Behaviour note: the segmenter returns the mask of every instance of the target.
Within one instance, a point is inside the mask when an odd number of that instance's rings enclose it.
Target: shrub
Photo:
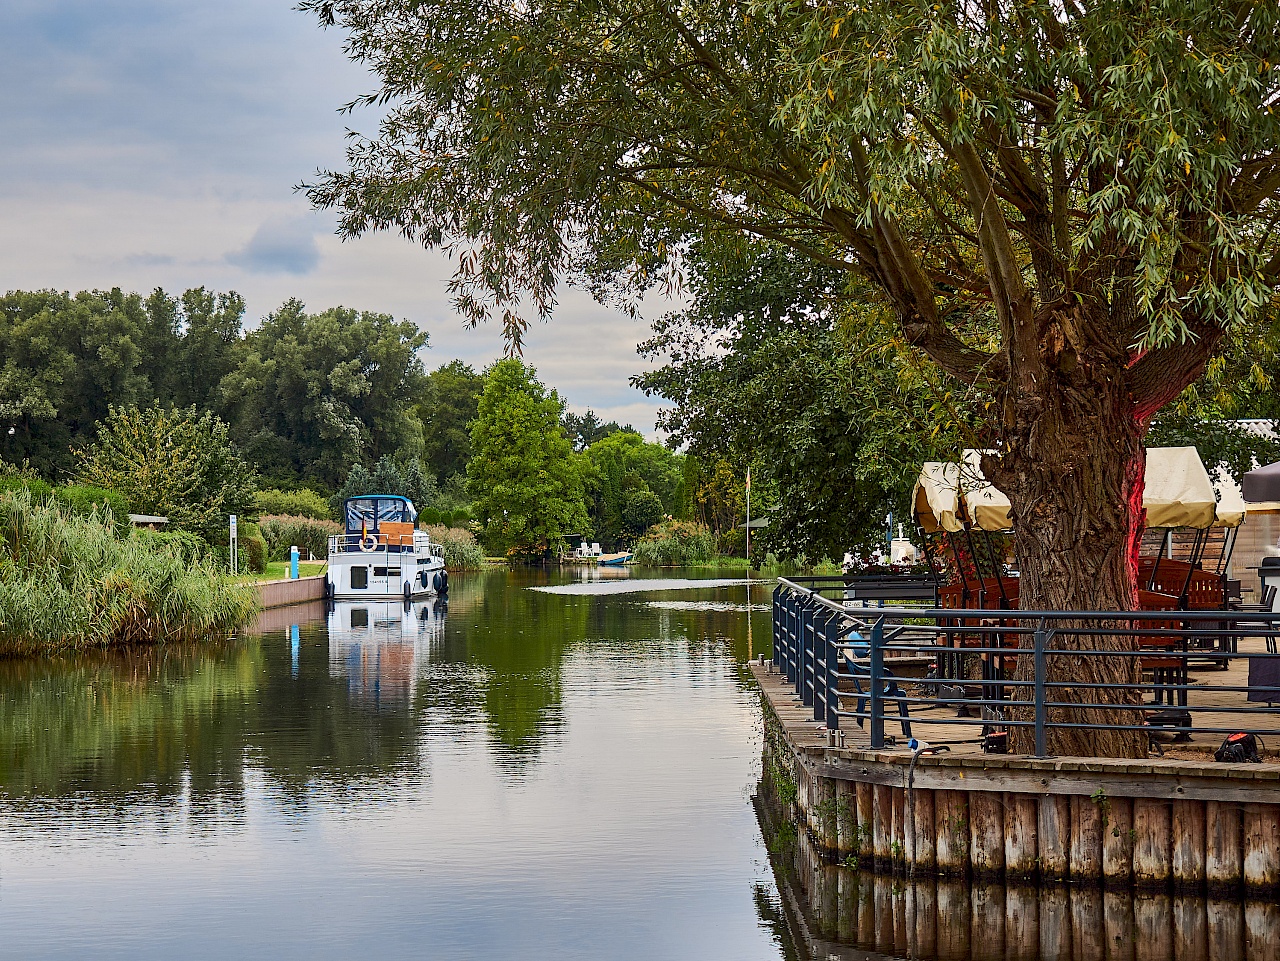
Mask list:
[[[304,516],[263,516],[258,523],[266,542],[269,561],[288,560],[290,547],[296,545],[305,559],[308,552],[320,559],[327,558],[328,536],[342,532],[341,524],[328,520],[319,520]]]
[[[433,541],[443,546],[446,568],[453,571],[466,570],[478,570],[483,566],[484,554],[472,533],[464,528],[449,528],[439,525],[433,525],[426,528]]]
[[[118,492],[98,487],[83,485],[67,485],[54,489],[53,494],[59,504],[71,513],[81,516],[92,516],[96,514],[104,519],[109,516],[118,533],[126,534],[130,527],[128,504]]]
[[[77,515],[58,503],[36,504],[27,490],[0,493],[0,654],[31,654],[123,644],[202,640],[231,631],[253,617],[257,608],[257,591],[222,574],[206,563],[191,563],[159,535],[123,537],[99,517]]]
[[[23,491],[27,491],[33,503],[46,504],[52,495],[52,487],[46,482],[38,478],[33,478],[19,475],[0,476],[0,493]]]
[[[247,561],[247,569],[254,573],[265,573],[268,551],[267,543],[258,524],[249,522],[240,524],[238,537],[239,543]]]
[[[715,550],[714,537],[710,530],[702,525],[686,521],[668,520],[653,526],[636,545],[634,552],[634,562],[640,566],[661,567],[693,566],[708,563],[714,558]]]
[[[260,516],[285,516],[325,521],[333,520],[333,516],[328,499],[313,490],[303,488],[292,491],[273,489],[259,490],[255,496],[257,510]]]

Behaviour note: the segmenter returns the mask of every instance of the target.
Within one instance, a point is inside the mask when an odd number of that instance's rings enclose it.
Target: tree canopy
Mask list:
[[[590,445],[585,452],[586,478],[590,501],[589,512],[596,535],[611,545],[633,541],[665,515],[682,515],[682,458],[664,446],[646,442],[642,436],[632,431],[620,430],[611,433]]]
[[[422,453],[422,428],[410,408],[425,378],[418,352],[427,342],[427,335],[410,322],[398,322],[388,315],[337,308],[308,315],[300,302],[292,299],[246,336],[239,364],[220,383],[219,392],[234,430],[252,456],[268,472],[311,477],[330,487],[336,486],[352,464],[402,452]]]
[[[167,516],[172,529],[196,532],[212,543],[222,539],[229,514],[255,515],[255,476],[229,439],[228,426],[209,412],[200,413],[194,406],[184,410],[153,408],[111,408],[95,443],[81,454],[80,478],[86,483],[121,493],[135,513]]]
[[[909,494],[921,462],[955,450],[968,412],[964,398],[933,382],[899,348],[878,346],[866,333],[865,306],[844,296],[844,276],[768,241],[734,248],[692,248],[687,265],[690,308],[662,317],[640,352],[667,363],[632,380],[638,386],[675,404],[660,413],[660,427],[707,466],[701,511],[713,527],[742,524],[743,506],[719,497],[734,513],[725,518],[711,503],[713,493],[753,468],[755,516],[768,512],[771,522],[752,539],[783,557],[842,557],[844,552],[883,542],[884,516],[890,511],[907,521]]]
[[[423,425],[425,462],[441,481],[465,473],[470,454],[470,425],[477,413],[485,379],[470,366],[456,359],[436,369],[427,376],[416,410],[419,419]]]
[[[528,555],[538,555],[563,543],[566,535],[590,533],[580,468],[561,424],[563,404],[555,390],[549,392],[536,378],[536,370],[513,358],[499,361],[485,371],[485,386],[471,431],[472,458],[468,466],[468,488],[473,500],[473,513],[483,527],[485,540],[490,549],[513,550]]]

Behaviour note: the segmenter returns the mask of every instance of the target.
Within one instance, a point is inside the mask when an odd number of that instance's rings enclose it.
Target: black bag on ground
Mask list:
[[[1252,734],[1240,732],[1228,736],[1214,755],[1216,761],[1225,763],[1260,762],[1261,758],[1258,749],[1258,739]]]

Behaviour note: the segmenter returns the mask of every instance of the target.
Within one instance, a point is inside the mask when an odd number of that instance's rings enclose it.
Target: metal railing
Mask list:
[[[379,534],[371,532],[366,534],[352,533],[329,535],[329,555],[344,553],[375,553],[385,551],[396,553],[414,550],[414,534]]]
[[[885,734],[886,724],[901,724],[907,737],[913,725],[962,725],[982,729],[979,740],[994,732],[1032,729],[1035,756],[1047,756],[1050,731],[1080,729],[1162,732],[1184,741],[1194,734],[1273,733],[1280,747],[1280,615],[1257,611],[1044,612],[1011,610],[961,610],[909,605],[928,601],[906,580],[900,597],[861,597],[845,578],[781,578],[773,596],[773,664],[828,731],[840,730],[842,719],[868,725],[871,746],[878,750],[894,740]],[[1246,683],[1222,674],[1223,683],[1199,672],[1229,667],[1243,659],[1260,680]],[[1102,659],[1128,661],[1110,671]],[[957,717],[938,713],[937,707],[957,708]],[[1109,675],[1129,678],[1121,681],[1096,680]],[[908,668],[923,676],[907,676]]]

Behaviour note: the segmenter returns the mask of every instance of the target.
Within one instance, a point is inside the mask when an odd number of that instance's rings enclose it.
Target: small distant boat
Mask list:
[[[622,553],[600,555],[598,558],[598,564],[606,566],[622,566],[629,562],[632,558],[631,552],[624,552]]]
[[[330,536],[326,588],[329,597],[337,600],[400,599],[407,601],[425,595],[447,595],[448,579],[441,546],[432,542],[427,533],[416,529],[417,512],[411,501],[401,496],[377,494],[350,498],[344,503],[345,533]]]

